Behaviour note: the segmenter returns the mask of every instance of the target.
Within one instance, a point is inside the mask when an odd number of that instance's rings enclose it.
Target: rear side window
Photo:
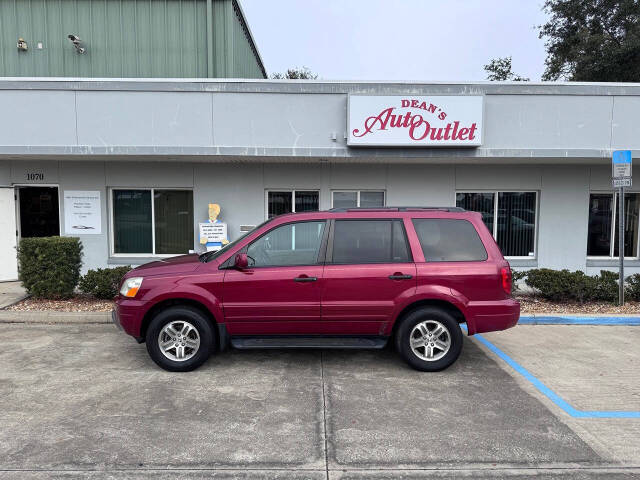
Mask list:
[[[487,259],[487,253],[481,240],[475,228],[469,221],[453,219],[413,219],[413,223],[421,245],[426,262],[465,261],[483,261]]]
[[[401,220],[336,220],[334,229],[332,262],[340,264],[389,263],[402,263],[411,261],[409,255],[405,231]]]

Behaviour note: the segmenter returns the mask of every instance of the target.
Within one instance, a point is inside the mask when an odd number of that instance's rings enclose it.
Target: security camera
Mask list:
[[[73,34],[68,34],[68,38],[72,43],[78,53],[82,54],[85,53],[86,49],[85,48],[81,46],[81,40],[78,36]]]

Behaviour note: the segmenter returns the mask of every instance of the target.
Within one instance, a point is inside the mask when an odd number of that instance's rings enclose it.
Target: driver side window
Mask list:
[[[322,221],[313,221],[309,222],[300,222],[282,225],[271,230],[248,246],[247,254],[250,267],[281,266],[313,265],[317,262],[326,222]]]

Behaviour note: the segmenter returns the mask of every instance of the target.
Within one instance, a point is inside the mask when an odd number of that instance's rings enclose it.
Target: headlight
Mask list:
[[[143,279],[142,277],[133,277],[125,280],[120,290],[120,294],[126,297],[132,298],[136,296],[141,286]]]

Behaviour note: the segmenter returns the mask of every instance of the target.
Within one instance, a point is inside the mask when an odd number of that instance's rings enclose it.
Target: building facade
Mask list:
[[[31,0],[27,2],[0,0],[0,76],[10,77],[173,78],[266,78],[266,72],[241,7],[237,0],[58,0]]]
[[[277,213],[350,206],[459,206],[480,212],[514,269],[541,267],[579,269],[592,274],[617,267],[616,203],[611,185],[611,151],[630,148],[636,158],[640,153],[640,126],[633,116],[640,106],[640,86],[627,84],[529,83],[367,83],[311,81],[123,80],[6,79],[0,80],[0,196],[0,274],[3,279],[16,278],[15,244],[19,237],[56,234],[78,236],[84,245],[84,269],[122,264],[135,265],[166,256],[201,250],[197,223],[207,221],[209,203],[221,205],[220,219],[227,224],[230,241]],[[634,185],[626,196],[625,254],[628,273],[640,272],[639,228],[640,188]],[[384,102],[397,102],[389,111]]]

